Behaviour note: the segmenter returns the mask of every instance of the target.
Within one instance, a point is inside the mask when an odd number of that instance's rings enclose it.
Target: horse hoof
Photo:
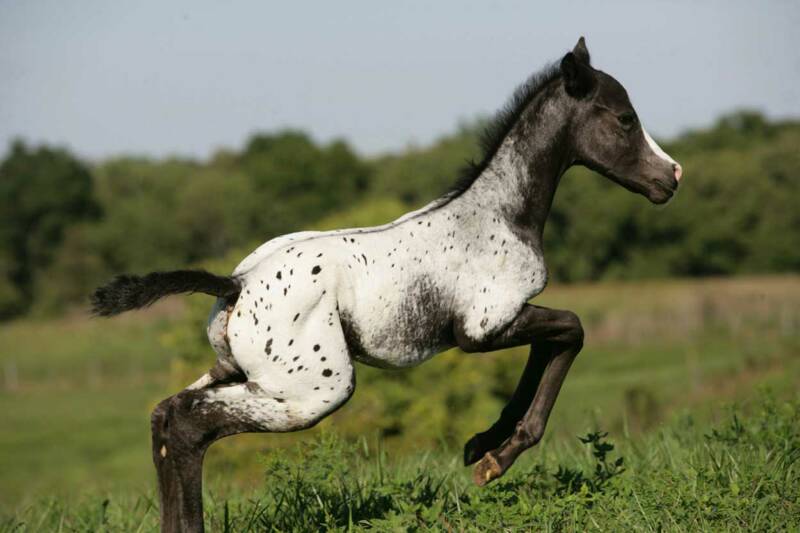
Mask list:
[[[476,466],[473,473],[473,480],[475,484],[482,487],[499,477],[503,474],[502,468],[494,457],[490,453],[486,453]]]

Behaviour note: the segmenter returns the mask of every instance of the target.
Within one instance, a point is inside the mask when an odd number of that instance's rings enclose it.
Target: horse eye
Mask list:
[[[627,129],[634,125],[636,121],[636,115],[633,113],[625,113],[617,117],[622,126]]]

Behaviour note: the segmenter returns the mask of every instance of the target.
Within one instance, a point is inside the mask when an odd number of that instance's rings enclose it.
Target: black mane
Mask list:
[[[480,136],[479,144],[482,152],[482,156],[479,162],[469,161],[462,169],[456,182],[447,192],[445,196],[449,199],[457,197],[467,190],[486,168],[528,105],[544,86],[548,84],[560,75],[559,66],[557,62],[548,65],[541,70],[533,74],[514,90],[513,94],[503,107],[497,112],[484,129]]]

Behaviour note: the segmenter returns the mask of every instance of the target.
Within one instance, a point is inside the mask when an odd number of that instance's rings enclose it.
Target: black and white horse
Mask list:
[[[384,226],[326,232],[301,232],[270,240],[242,261],[229,278],[198,271],[183,271],[119,277],[93,294],[94,311],[104,316],[147,305],[163,295],[195,291],[219,296],[208,322],[208,336],[218,358],[215,366],[190,387],[159,404],[152,414],[152,442],[160,489],[162,528],[166,531],[200,531],[203,527],[201,488],[203,454],[214,440],[242,432],[285,432],[310,428],[345,403],[355,390],[354,359],[371,365],[396,368],[416,365],[455,345],[467,352],[483,352],[530,344],[530,356],[515,393],[493,427],[469,440],[464,451],[465,464],[477,463],[474,479],[480,486],[502,475],[522,452],[540,441],[550,412],[570,365],[582,347],[583,330],[576,314],[527,303],[544,289],[548,278],[542,248],[543,230],[560,177],[571,165],[584,165],[658,204],[668,201],[677,188],[682,169],[645,132],[620,82],[593,67],[583,38],[559,63],[536,74],[521,86],[487,131],[484,160],[470,167],[454,190],[437,200]]]

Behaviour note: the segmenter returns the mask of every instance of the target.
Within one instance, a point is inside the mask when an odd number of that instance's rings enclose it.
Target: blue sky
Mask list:
[[[742,107],[758,108],[773,117],[800,116],[800,55],[795,35],[800,23],[800,1],[746,2],[552,2],[544,8],[533,2],[405,1],[312,2],[134,1],[0,1],[0,145],[3,152],[13,137],[64,145],[83,156],[96,159],[118,154],[210,156],[217,147],[238,147],[252,131],[292,127],[304,129],[321,141],[343,136],[363,154],[373,154],[426,143],[454,129],[461,120],[493,112],[526,76],[569,50],[580,35],[586,36],[595,66],[617,77],[627,88],[644,123],[655,137],[670,137],[686,129],[706,125],[723,112]]]

